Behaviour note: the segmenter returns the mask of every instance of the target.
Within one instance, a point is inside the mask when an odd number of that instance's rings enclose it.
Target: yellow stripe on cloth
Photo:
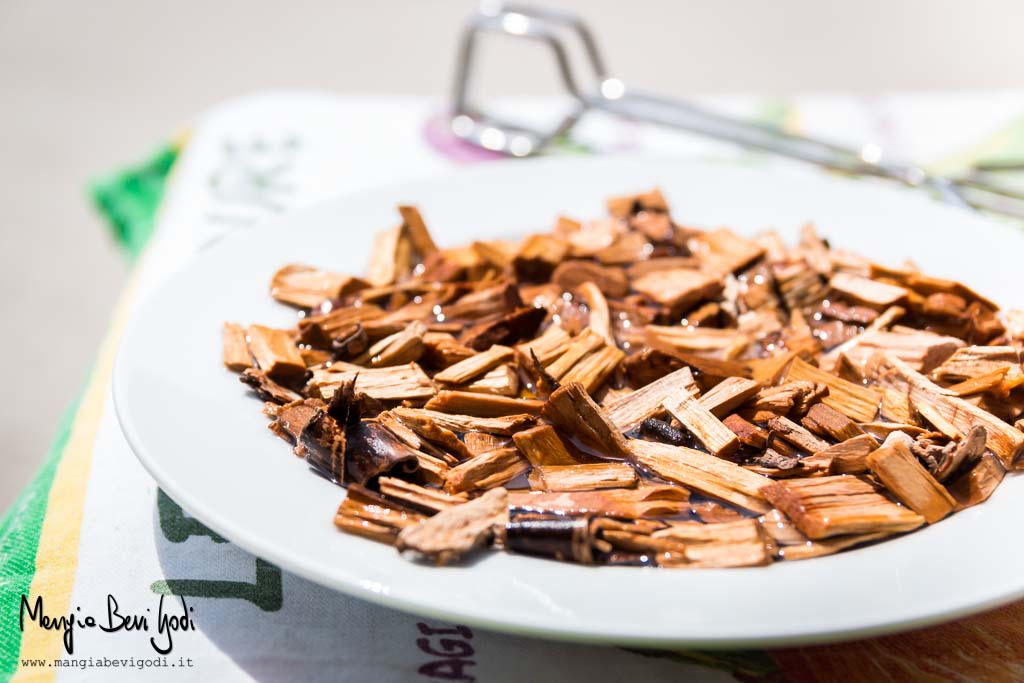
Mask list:
[[[110,384],[115,354],[134,296],[135,276],[119,299],[111,328],[101,348],[74,421],[50,491],[36,556],[36,570],[30,587],[29,602],[33,602],[36,596],[43,596],[48,615],[68,615],[71,611],[71,601],[78,560],[79,540],[85,499],[94,446]],[[51,661],[63,657],[62,630],[45,630],[33,623],[27,623],[22,637],[19,660],[31,659]],[[53,681],[60,668],[42,667],[20,667],[11,682],[31,681]]]

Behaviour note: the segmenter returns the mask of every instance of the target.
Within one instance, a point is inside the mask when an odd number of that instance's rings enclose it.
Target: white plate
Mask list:
[[[737,646],[818,641],[885,632],[978,611],[1024,595],[1024,558],[1018,527],[1024,515],[1024,480],[1009,476],[990,501],[901,539],[829,557],[757,568],[694,571],[639,568],[593,568],[495,552],[468,567],[433,568],[403,561],[392,548],[336,531],[331,520],[344,492],[310,472],[267,427],[258,402],[220,363],[221,322],[227,320],[290,325],[296,313],[267,296],[268,277],[282,264],[299,261],[357,274],[364,270],[373,232],[397,223],[396,202],[418,203],[438,241],[445,245],[549,229],[558,214],[583,217],[603,216],[605,196],[661,186],[678,220],[690,226],[728,225],[745,234],[773,226],[792,241],[803,223],[812,219],[832,242],[894,265],[910,258],[931,274],[959,278],[1005,305],[1022,305],[1019,270],[1024,241],[1021,233],[901,189],[843,180],[788,166],[740,166],[637,157],[604,157],[496,163],[452,175],[337,199],[256,229],[236,233],[203,252],[143,304],[125,334],[114,372],[115,405],[127,440],[163,489],[190,513],[243,548],[311,580],[387,606],[498,630],[577,640],[656,645]]]

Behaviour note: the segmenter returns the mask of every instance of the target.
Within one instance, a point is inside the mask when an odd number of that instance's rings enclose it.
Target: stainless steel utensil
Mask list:
[[[592,33],[578,17],[565,12],[516,4],[483,3],[479,11],[468,19],[461,43],[453,99],[452,131],[456,136],[474,145],[516,157],[530,156],[544,150],[554,139],[567,133],[587,111],[599,110],[636,121],[653,123],[808,162],[843,173],[881,177],[929,191],[949,203],[1024,219],[1024,194],[989,182],[986,177],[998,169],[988,168],[965,177],[945,177],[932,174],[918,166],[886,160],[880,146],[869,143],[855,150],[823,140],[789,133],[777,127],[733,118],[681,101],[632,91],[620,80],[609,75]],[[553,52],[562,84],[575,104],[553,128],[543,130],[498,119],[488,114],[469,97],[477,41],[487,34],[498,34],[540,42]],[[595,86],[583,90],[570,58],[571,42],[578,42]],[[1007,164],[1014,169],[1020,164]]]

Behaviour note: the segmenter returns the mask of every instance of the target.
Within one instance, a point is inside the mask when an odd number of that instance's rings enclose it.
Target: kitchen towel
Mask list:
[[[448,133],[441,103],[424,98],[354,97],[311,92],[270,92],[232,101],[198,118],[189,134],[136,167],[97,182],[91,193],[136,265],[85,388],[60,428],[40,473],[0,522],[0,681],[69,681],[154,680],[367,681],[594,681],[629,678],[648,681],[1024,680],[1024,647],[1017,636],[1024,627],[1024,603],[929,629],[843,644],[768,651],[655,651],[559,643],[500,634],[397,612],[319,587],[238,549],[201,525],[161,491],[129,451],[111,407],[109,380],[120,329],[148,292],[201,248],[225,235],[337,194],[442,172],[465,164],[490,162],[495,155],[461,144]],[[977,162],[1024,158],[1024,95],[1005,93],[876,97],[712,98],[706,105],[852,144],[868,140],[941,171],[959,171]],[[597,154],[625,150],[766,164],[766,157],[710,141],[597,115],[583,122],[571,139],[560,140],[551,154]],[[86,628],[64,630],[40,628],[25,612],[40,604],[47,615],[107,615],[114,599],[118,616],[157,614],[162,596],[165,614],[184,614],[194,629],[167,635],[125,627],[112,633]],[[521,117],[542,116],[549,103],[523,100],[505,103]]]

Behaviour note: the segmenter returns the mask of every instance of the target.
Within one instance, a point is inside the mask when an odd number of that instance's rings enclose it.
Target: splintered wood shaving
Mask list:
[[[964,284],[922,274],[912,265],[888,266],[833,248],[808,225],[792,247],[771,231],[747,238],[724,228],[704,232],[675,222],[659,190],[609,199],[607,217],[586,222],[558,216],[550,233],[448,248],[437,246],[417,208],[402,205],[399,224],[377,236],[365,275],[342,274],[303,264],[287,264],[270,278],[270,296],[302,312],[294,328],[224,323],[222,360],[264,403],[270,429],[319,475],[348,490],[334,520],[340,530],[394,546],[406,556],[448,565],[484,548],[586,564],[701,568],[751,566],[823,556],[907,533],[986,500],[1024,453],[1024,312],[1005,311]]]

